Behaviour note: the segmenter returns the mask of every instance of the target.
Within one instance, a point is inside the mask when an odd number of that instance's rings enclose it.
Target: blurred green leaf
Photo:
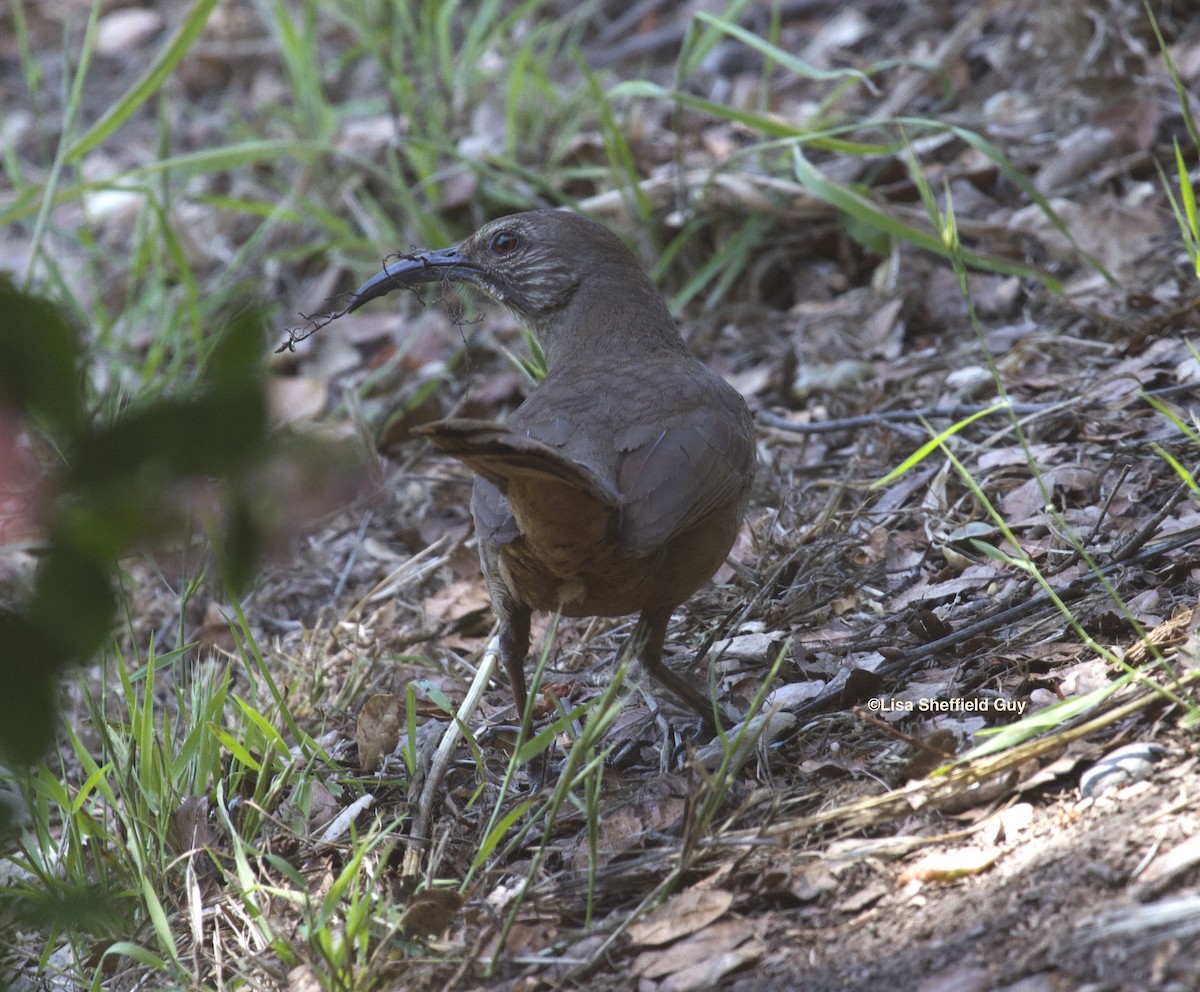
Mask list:
[[[98,933],[108,932],[117,914],[122,898],[93,886],[89,887],[64,885],[52,890],[38,892],[26,890],[17,897],[10,896],[2,900],[3,909],[28,926],[41,927],[51,925]]]
[[[50,647],[63,661],[84,659],[99,648],[106,637],[110,635],[117,604],[111,586],[111,569],[115,563],[72,542],[64,541],[55,544],[42,564],[29,614]]]
[[[233,497],[223,538],[220,558],[223,576],[228,586],[236,591],[243,591],[252,580],[262,548],[262,535],[254,503],[247,494],[239,493]]]
[[[259,316],[247,312],[214,335],[189,394],[145,401],[94,427],[84,423],[80,349],[73,332],[55,306],[0,285],[0,303],[11,318],[0,327],[0,401],[33,430],[44,425],[64,453],[65,462],[49,489],[56,495],[41,508],[48,544],[27,602],[0,614],[0,674],[8,688],[0,705],[0,752],[21,763],[36,759],[50,742],[58,676],[66,665],[91,658],[112,634],[117,608],[113,575],[123,554],[193,528],[196,507],[222,521],[223,536],[218,540],[222,570],[233,588],[243,588],[253,575],[261,546],[261,495],[246,478],[270,455],[262,358],[267,338]]]
[[[0,326],[0,406],[9,406],[44,423],[61,442],[76,436],[82,421],[80,358],[76,337],[59,310],[46,301],[19,291],[5,280],[0,280],[0,313],[5,314]]]
[[[84,436],[72,460],[71,473],[72,487],[89,487],[123,483],[164,484],[189,477],[220,474],[243,466],[251,452],[257,450],[265,420],[265,402],[253,389],[237,390],[228,388],[195,398],[160,400],[125,415],[111,425]]]
[[[0,752],[15,763],[28,764],[40,758],[51,742],[57,696],[56,679],[64,660],[55,656],[43,633],[25,616],[10,610],[0,609],[0,674],[7,688],[0,695]]]

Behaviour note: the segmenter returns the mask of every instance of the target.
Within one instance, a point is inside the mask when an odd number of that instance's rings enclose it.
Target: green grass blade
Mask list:
[[[162,86],[190,49],[204,28],[210,15],[217,5],[218,0],[197,0],[195,5],[158,56],[124,96],[119,99],[66,153],[65,161],[74,162],[108,138]]]
[[[1009,404],[1001,401],[985,409],[977,411],[966,418],[952,425],[932,438],[885,476],[871,484],[872,489],[879,488],[891,483],[922,461],[934,450],[940,448],[947,439],[982,417],[1007,409]]]
[[[1200,434],[1194,429],[1170,406],[1157,397],[1147,394],[1143,394],[1143,398],[1158,412],[1190,440],[1191,444],[1200,445]]]
[[[851,68],[831,70],[823,70],[779,48],[763,38],[725,19],[700,11],[695,15],[698,20],[739,41],[763,55],[767,59],[804,78],[822,81],[841,81],[848,78],[870,84],[870,77],[860,70]]]
[[[143,875],[142,880],[142,898],[152,925],[160,944],[170,956],[172,963],[178,966],[182,965],[177,956],[175,940],[165,911],[149,879]]]
[[[816,196],[841,210],[856,220],[943,257],[950,257],[951,252],[941,237],[914,227],[883,211],[865,196],[828,179],[805,159],[800,148],[797,144],[793,148],[796,179]],[[961,249],[958,254],[964,262],[977,268],[1002,274],[1036,279],[1054,291],[1061,291],[1061,286],[1053,276],[1030,266]]]
[[[512,810],[496,823],[484,838],[479,850],[472,863],[472,868],[477,869],[482,867],[513,824],[531,807],[533,799],[526,799],[520,803]]]
[[[1151,446],[1163,459],[1167,461],[1183,481],[1196,496],[1200,497],[1200,489],[1192,473],[1159,444],[1155,443]]]

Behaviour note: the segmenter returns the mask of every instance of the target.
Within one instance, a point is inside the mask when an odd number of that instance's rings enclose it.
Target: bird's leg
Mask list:
[[[523,720],[528,698],[524,667],[530,640],[531,611],[524,606],[506,603],[504,608],[496,608],[500,618],[499,647],[500,657],[506,669],[516,708],[516,720],[519,725]]]
[[[631,636],[629,649],[636,653],[649,675],[699,716],[708,731],[715,732],[712,701],[663,663],[663,650],[668,622],[672,611],[668,609],[643,611]]]
[[[526,727],[528,695],[524,667],[530,641],[531,611],[526,607],[506,600],[501,607],[499,600],[493,604],[500,619],[499,645],[500,655],[507,672],[516,708],[516,722],[519,727]],[[539,790],[545,778],[546,756],[544,752],[540,752],[530,759],[527,766],[531,791]]]

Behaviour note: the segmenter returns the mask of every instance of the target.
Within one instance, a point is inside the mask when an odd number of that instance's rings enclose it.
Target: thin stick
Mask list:
[[[453,719],[446,729],[435,753],[418,803],[411,833],[411,844],[405,856],[404,875],[419,875],[420,850],[428,840],[428,827],[435,808],[440,802],[440,789],[455,751],[463,736],[462,730],[472,718],[494,672],[499,658],[499,637],[495,634],[487,644],[480,665],[464,699]]]

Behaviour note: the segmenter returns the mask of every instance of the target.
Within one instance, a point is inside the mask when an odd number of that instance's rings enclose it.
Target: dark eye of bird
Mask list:
[[[520,238],[514,232],[503,230],[493,234],[489,241],[489,248],[493,254],[502,255],[510,254],[520,246]]]

